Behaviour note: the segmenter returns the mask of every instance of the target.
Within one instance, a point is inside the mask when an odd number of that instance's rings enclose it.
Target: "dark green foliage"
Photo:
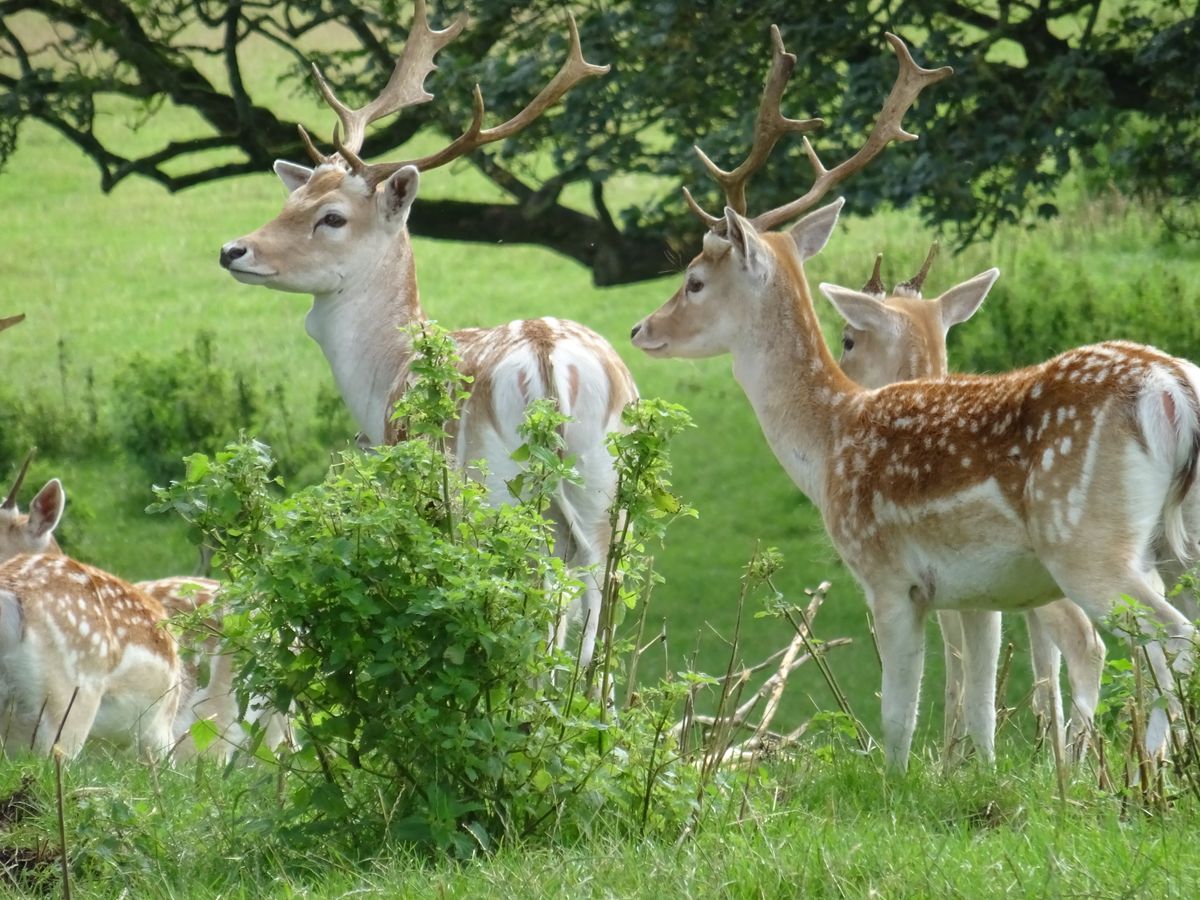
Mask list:
[[[896,3],[772,0],[751,4],[622,1],[575,6],[587,58],[613,65],[611,74],[571,92],[562,105],[519,136],[471,159],[512,201],[502,204],[424,201],[412,216],[415,233],[469,240],[529,241],[550,246],[589,265],[602,285],[652,277],[663,271],[663,246],[686,247],[699,233],[680,198],[679,185],[688,184],[708,208],[720,209],[714,188],[691,149],[698,142],[718,164],[731,168],[747,154],[755,107],[770,60],[769,25],[778,24],[798,63],[783,104],[786,115],[826,120],[813,144],[830,167],[863,143],[897,70],[882,34],[895,31],[912,45],[919,64],[955,67],[956,75],[930,89],[905,122],[921,143],[893,147],[843,188],[856,212],[867,213],[882,203],[917,204],[927,222],[954,229],[961,240],[990,236],[1000,224],[1057,216],[1055,186],[1075,168],[1156,202],[1171,227],[1197,229],[1195,201],[1200,180],[1200,96],[1193,74],[1200,22],[1194,3],[1082,0],[990,4],[926,0]],[[215,19],[189,0],[46,7],[44,32],[54,36],[40,46],[5,28],[22,62],[22,76],[0,81],[0,107],[12,118],[39,117],[70,136],[98,165],[105,190],[136,173],[175,189],[240,173],[266,170],[274,157],[305,158],[292,122],[264,107],[268,87],[249,78],[249,51],[230,48],[249,38],[289,46],[296,58],[281,58],[277,75],[314,94],[306,57],[318,62],[344,99],[356,107],[381,89],[410,25],[409,4],[281,0],[266,17],[254,6],[234,6]],[[372,135],[370,153],[385,155],[420,131],[456,135],[471,118],[472,88],[478,81],[497,120],[514,115],[552,75],[565,50],[563,6],[549,1],[482,0],[469,5],[471,28],[442,52],[429,84],[439,102],[410,109]],[[210,129],[199,137],[192,128],[144,156],[94,127],[108,95],[140,98],[151,117],[164,97],[194,112]],[[810,168],[797,141],[787,141],[752,186],[751,207],[767,209],[802,194]],[[655,176],[658,185],[621,206],[617,180],[631,174]],[[559,202],[563,187],[575,181],[590,188],[590,208],[581,214]],[[230,90],[203,77],[199,61],[230,66]],[[450,23],[463,4],[445,1],[429,10],[434,28]],[[350,46],[309,39],[333,18]],[[0,128],[0,161],[15,143],[15,131]],[[215,148],[231,151],[227,156],[193,152]]]

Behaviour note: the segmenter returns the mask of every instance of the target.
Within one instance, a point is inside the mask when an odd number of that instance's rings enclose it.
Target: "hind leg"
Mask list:
[[[937,618],[942,633],[945,665],[943,755],[949,760],[960,756],[966,734],[964,703],[964,666],[965,642],[962,619],[957,611],[938,611]]]
[[[1094,621],[1106,622],[1122,596],[1128,596],[1140,606],[1134,621],[1137,636],[1147,640],[1145,649],[1156,684],[1154,692],[1166,697],[1171,711],[1179,710],[1174,690],[1175,675],[1185,675],[1191,672],[1193,627],[1183,615],[1163,597],[1160,578],[1151,571],[1131,568],[1104,579],[1105,572],[1094,568],[1089,572],[1070,572],[1054,573],[1060,585]],[[1165,748],[1169,724],[1169,712],[1156,705],[1147,725],[1145,746],[1148,752],[1159,755]],[[1131,636],[1122,626],[1106,623],[1123,637]],[[1169,664],[1164,649],[1173,654]]]
[[[1049,623],[1041,614],[1041,609],[1032,609],[1025,612],[1031,655],[1031,664],[1034,681],[1033,692],[1033,705],[1037,723],[1037,733],[1039,740],[1049,732],[1052,722],[1058,722],[1060,731],[1057,737],[1061,740],[1066,736],[1063,730],[1064,714],[1060,684],[1060,672],[1062,656],[1059,645],[1054,641]]]

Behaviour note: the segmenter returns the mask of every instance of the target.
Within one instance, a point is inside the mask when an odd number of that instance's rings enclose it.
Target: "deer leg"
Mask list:
[[[965,610],[959,613],[962,623],[965,651],[963,660],[964,674],[964,701],[966,729],[978,754],[986,764],[993,765],[995,760],[994,743],[996,719],[996,682],[1001,636],[1001,616],[997,611]]]
[[[1033,706],[1037,724],[1037,736],[1039,741],[1047,735],[1053,722],[1058,722],[1060,727],[1059,740],[1065,739],[1065,731],[1061,730],[1065,721],[1060,684],[1060,671],[1062,654],[1052,635],[1052,627],[1039,609],[1030,609],[1025,614],[1030,646],[1033,680]]]
[[[55,685],[49,689],[32,742],[32,748],[37,755],[45,756],[50,754],[57,744],[69,759],[77,756],[91,731],[99,709],[102,695],[100,690],[82,685],[76,690],[74,686],[67,686],[64,681],[63,686]]]
[[[882,683],[882,718],[885,760],[889,769],[902,772],[906,771],[916,719],[924,658],[924,613],[905,593],[882,596],[872,594],[871,601],[883,672]]]
[[[1034,621],[1057,647],[1065,658],[1071,693],[1071,713],[1066,732],[1066,741],[1075,757],[1082,749],[1082,744],[1091,730],[1100,694],[1100,685],[1105,659],[1105,646],[1093,623],[1079,606],[1067,600],[1060,600],[1030,612],[1031,636]]]
[[[1165,599],[1161,590],[1161,579],[1151,571],[1130,572],[1122,579],[1109,582],[1117,588],[1101,592],[1094,587],[1095,573],[1075,592],[1067,592],[1094,620],[1101,621],[1115,608],[1117,599],[1126,594],[1143,608],[1136,616],[1137,632],[1150,641],[1145,645],[1146,656],[1152,669],[1158,692],[1168,700],[1168,711],[1157,705],[1152,711],[1147,725],[1145,744],[1147,752],[1158,755],[1166,748],[1170,717],[1178,712],[1179,706],[1175,691],[1175,676],[1190,674],[1193,662],[1192,641],[1196,631],[1186,617]],[[1059,581],[1060,585],[1067,589],[1070,577]],[[1119,628],[1115,632],[1125,637],[1129,636]],[[1169,663],[1165,651],[1170,651],[1173,655]]]
[[[962,743],[966,733],[963,702],[964,676],[963,665],[964,647],[963,626],[960,614],[956,611],[945,610],[937,613],[938,622],[942,632],[945,664],[943,755],[947,760],[961,754]]]

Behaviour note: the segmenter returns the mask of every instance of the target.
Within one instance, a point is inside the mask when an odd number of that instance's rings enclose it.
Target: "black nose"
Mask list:
[[[229,269],[233,261],[245,255],[247,251],[246,247],[239,244],[234,244],[223,247],[220,252],[220,265],[225,268]]]
[[[641,323],[637,323],[631,330],[630,335],[631,340],[635,338],[641,329]]]

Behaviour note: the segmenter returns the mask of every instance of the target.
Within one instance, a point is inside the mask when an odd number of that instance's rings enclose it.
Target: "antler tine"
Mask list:
[[[694,149],[703,164],[724,191],[727,205],[743,215],[747,212],[746,186],[752,176],[763,166],[779,140],[786,134],[811,132],[825,125],[821,118],[798,120],[785,117],[780,110],[782,94],[795,68],[796,56],[786,51],[778,25],[771,24],[773,57],[756,118],[751,151],[745,160],[731,171],[722,170],[697,145]],[[689,206],[705,222],[714,217],[700,210],[689,195]]]
[[[317,165],[327,164],[333,161],[333,157],[322,154],[317,148],[306,130],[302,125],[298,125],[298,130],[301,138],[312,161]]]
[[[864,285],[862,289],[863,293],[882,299],[886,294],[885,286],[881,278],[881,266],[883,257],[883,253],[878,253],[875,258],[873,270],[871,277]]]
[[[25,319],[25,314],[18,314],[10,317],[0,318],[0,331],[4,331],[8,328],[20,323]]]
[[[611,66],[590,64],[584,59],[578,30],[573,14],[568,13],[570,47],[567,58],[553,78],[526,107],[506,122],[489,129],[481,128],[485,107],[481,89],[476,85],[474,93],[472,122],[461,135],[440,151],[415,160],[371,165],[367,174],[368,184],[377,185],[403,166],[412,165],[423,171],[432,170],[455,160],[483,146],[512,136],[522,131],[554,105],[571,89],[588,78],[607,74]]]
[[[825,169],[805,136],[804,141],[805,150],[816,175],[813,185],[805,195],[787,204],[759,215],[752,220],[758,231],[767,231],[793,218],[813,205],[833,187],[862,168],[882,152],[891,141],[916,141],[917,136],[904,130],[901,125],[902,119],[923,89],[953,74],[953,67],[945,66],[935,69],[925,69],[916,64],[904,41],[889,32],[886,36],[899,61],[899,73],[866,142],[855,154],[832,169]]]
[[[935,240],[931,245],[926,257],[918,272],[909,280],[897,284],[893,292],[895,294],[901,294],[918,298],[922,296],[923,283],[939,251],[939,242]]]
[[[414,18],[407,41],[383,90],[374,100],[357,110],[348,107],[338,99],[315,63],[312,68],[319,89],[326,103],[334,110],[345,133],[344,145],[356,154],[361,151],[367,126],[379,119],[409,106],[418,105],[434,98],[424,87],[424,80],[436,67],[434,56],[463,31],[469,19],[463,12],[445,29],[438,31],[429,28],[424,0],[416,0]]]
[[[0,509],[4,509],[11,510],[16,508],[17,497],[31,463],[36,453],[36,448],[31,448],[27,454],[12,486],[6,498],[0,506]]]

